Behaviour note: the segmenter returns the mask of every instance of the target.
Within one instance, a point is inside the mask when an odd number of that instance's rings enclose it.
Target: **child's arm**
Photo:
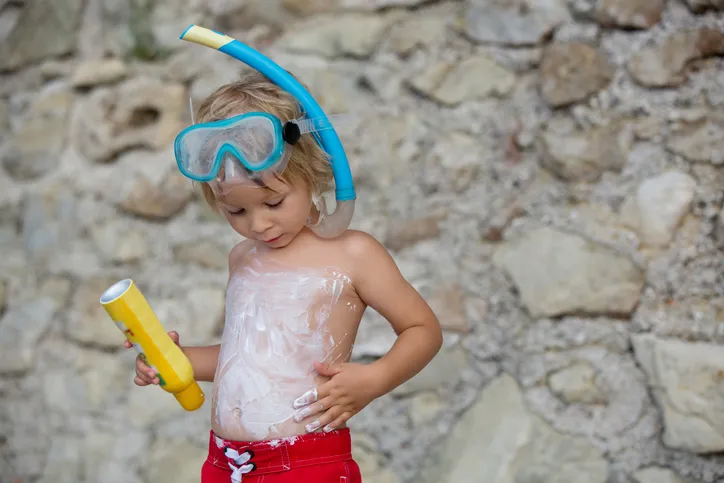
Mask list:
[[[322,415],[306,426],[308,431],[315,431],[322,427],[327,431],[337,428],[373,400],[389,392],[418,373],[431,361],[442,345],[442,332],[435,314],[417,291],[405,280],[392,258],[381,244],[369,235],[358,232],[350,232],[348,242],[349,254],[356,267],[352,274],[354,286],[363,302],[377,311],[388,320],[398,336],[393,346],[387,354],[373,363],[364,365],[351,363],[324,365],[316,363],[315,367],[321,375],[332,377],[329,381],[299,398],[295,403],[295,408],[305,408],[297,412],[295,420],[300,421],[312,415],[325,411]]]

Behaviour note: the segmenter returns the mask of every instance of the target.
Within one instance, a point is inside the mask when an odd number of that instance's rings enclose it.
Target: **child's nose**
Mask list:
[[[254,233],[261,234],[268,230],[272,225],[271,220],[267,217],[262,214],[256,214],[252,216],[251,225],[251,229]]]

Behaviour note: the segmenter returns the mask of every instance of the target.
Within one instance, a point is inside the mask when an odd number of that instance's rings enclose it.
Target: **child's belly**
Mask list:
[[[312,372],[312,360],[306,365],[284,357],[246,364],[243,357],[233,357],[221,368],[214,383],[212,405],[212,431],[222,438],[235,441],[255,441],[290,437],[306,433],[305,425],[312,421],[321,414],[297,423],[293,418],[295,412],[294,401],[308,391],[313,389],[326,380]]]

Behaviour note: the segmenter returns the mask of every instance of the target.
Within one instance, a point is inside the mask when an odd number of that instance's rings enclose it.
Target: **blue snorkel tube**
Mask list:
[[[274,83],[295,97],[304,111],[306,116],[313,119],[326,117],[325,113],[313,97],[296,79],[277,64],[259,52],[232,38],[202,27],[190,25],[179,38],[181,39],[216,49],[242,62],[261,73]],[[319,221],[310,228],[318,235],[327,238],[339,236],[348,228],[353,216],[356,196],[351,170],[342,144],[334,128],[320,131],[316,133],[321,139],[321,146],[330,158],[335,184],[336,209],[332,214],[327,214],[324,203],[320,209]]]

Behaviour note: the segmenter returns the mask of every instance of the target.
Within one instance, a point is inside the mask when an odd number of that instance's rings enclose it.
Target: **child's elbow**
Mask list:
[[[434,350],[434,354],[438,353],[442,347],[443,343],[443,332],[438,320],[435,318],[432,324],[430,324],[431,328],[430,330],[431,336],[431,344]]]

